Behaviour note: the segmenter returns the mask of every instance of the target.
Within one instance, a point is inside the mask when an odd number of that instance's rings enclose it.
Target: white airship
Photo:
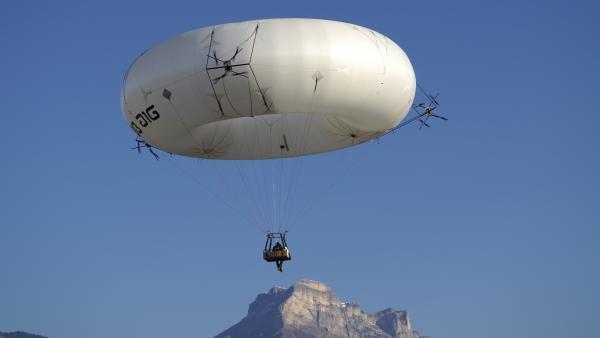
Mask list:
[[[171,38],[149,49],[135,60],[124,77],[122,88],[122,109],[131,128],[147,144],[170,153],[193,157],[228,160],[243,159],[266,159],[306,155],[330,151],[362,143],[381,136],[399,124],[411,109],[416,89],[414,70],[407,56],[399,46],[387,37],[370,29],[348,23],[311,19],[268,19],[218,25],[191,31]]]

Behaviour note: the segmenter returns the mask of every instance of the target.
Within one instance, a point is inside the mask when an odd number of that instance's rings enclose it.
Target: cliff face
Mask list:
[[[389,309],[384,310],[372,315],[365,313],[358,305],[354,304],[341,302],[333,293],[329,287],[319,282],[308,280],[302,280],[287,288],[273,288],[265,294],[259,294],[254,302],[250,305],[247,316],[238,323],[215,337],[218,338],[249,338],[253,337],[278,338],[419,338],[418,332],[413,331],[408,312]]]

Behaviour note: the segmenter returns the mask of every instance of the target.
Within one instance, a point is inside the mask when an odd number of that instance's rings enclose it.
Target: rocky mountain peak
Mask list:
[[[312,290],[316,292],[332,293],[330,292],[332,292],[331,288],[324,284],[320,282],[308,279],[301,279],[292,285],[292,288],[297,289],[302,289],[304,288]]]
[[[288,288],[273,287],[266,293],[259,294],[254,302],[250,304],[247,316],[238,323],[217,336],[219,338],[248,338],[253,337],[294,338],[298,337],[309,338],[419,338],[418,333],[413,331],[408,312],[396,310],[389,308],[372,315],[363,311],[358,304],[343,302],[335,296],[330,287],[318,281],[304,279],[295,283]]]
[[[390,308],[388,308],[375,314],[374,317],[376,321],[377,326],[393,337],[399,336],[404,337],[410,337],[410,334],[415,332],[412,328],[412,324],[409,317],[409,313],[407,311],[397,310]]]

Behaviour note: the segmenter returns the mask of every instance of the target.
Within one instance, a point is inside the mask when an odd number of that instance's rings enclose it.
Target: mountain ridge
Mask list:
[[[329,286],[317,281],[306,279],[302,279],[288,288],[276,287],[271,288],[268,292],[259,294],[249,306],[247,315],[236,324],[217,335],[215,338],[251,338],[256,337],[271,338],[423,338],[413,328],[408,311],[387,308],[374,314],[369,314],[362,310],[358,304],[340,301]]]
[[[7,332],[1,332],[0,330],[0,338],[48,338],[43,336],[29,333],[21,331]]]

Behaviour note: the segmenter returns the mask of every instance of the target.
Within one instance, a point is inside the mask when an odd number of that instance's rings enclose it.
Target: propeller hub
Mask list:
[[[232,71],[232,67],[233,67],[231,63],[231,60],[226,60],[228,61],[224,61],[224,68],[225,72],[229,72]]]

